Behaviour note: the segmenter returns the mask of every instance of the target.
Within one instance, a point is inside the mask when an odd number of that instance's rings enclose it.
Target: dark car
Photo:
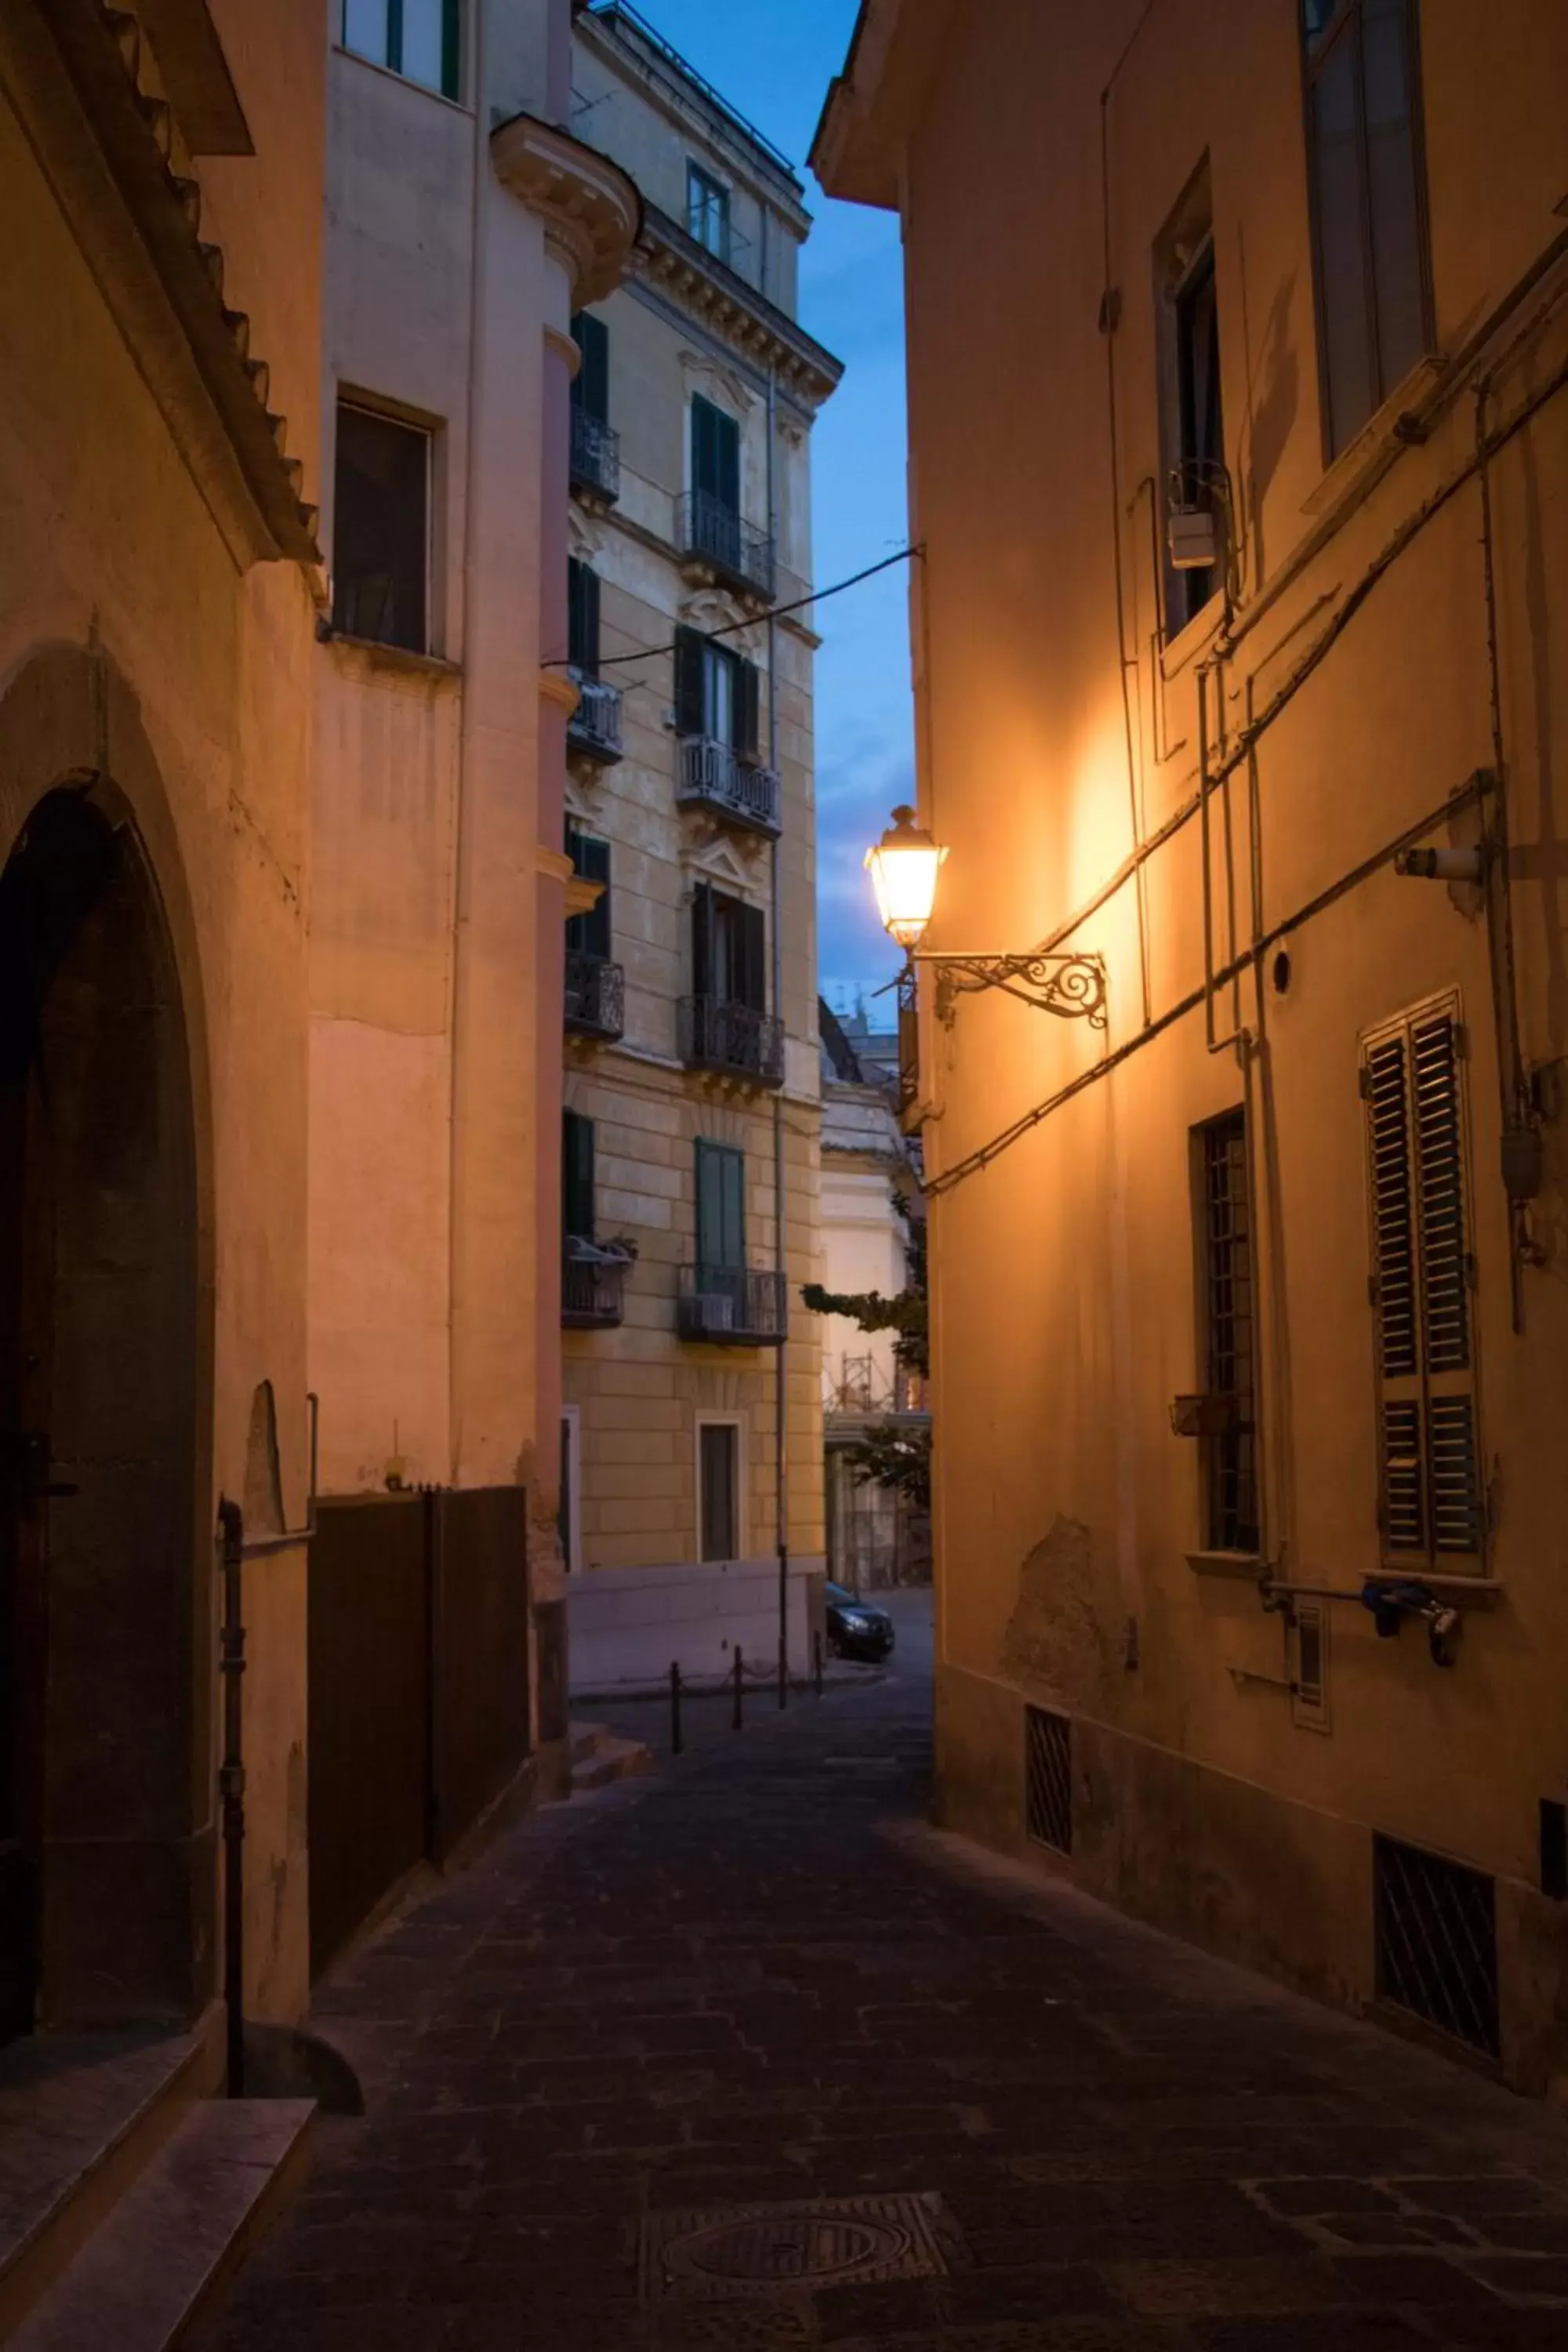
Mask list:
[[[863,1601],[850,1590],[830,1580],[826,1584],[826,1612],[828,1647],[835,1656],[877,1664],[891,1654],[895,1641],[894,1624],[887,1611]]]

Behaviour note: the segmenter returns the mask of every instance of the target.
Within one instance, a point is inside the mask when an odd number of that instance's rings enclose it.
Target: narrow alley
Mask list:
[[[203,2352],[721,2352],[826,2347],[877,2352],[1286,2352],[1561,2347],[1568,2331],[1568,2137],[1552,2115],[1387,2034],[1313,2008],[928,1827],[930,1684],[916,1638],[882,1684],[754,1708],[740,1738],[704,1738],[679,1762],[524,1822],[478,1867],[375,1939],[324,1988],[317,2015],[362,2072],[365,2118],[320,2121],[314,2179],[248,2269]],[[804,2200],[868,2200],[863,2226],[801,2226]],[[764,2224],[730,2235],[710,2226],[738,2208]],[[773,2273],[772,2291],[742,2293],[747,2270]]]

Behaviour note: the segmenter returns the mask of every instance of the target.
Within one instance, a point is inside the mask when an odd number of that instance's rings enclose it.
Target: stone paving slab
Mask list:
[[[1415,2046],[1330,2014],[1110,1914],[1063,1885],[926,1829],[929,1689],[897,1667],[880,1685],[806,1702],[632,1782],[520,1823],[481,1864],[382,1935],[322,1991],[317,2021],[360,2065],[368,2112],[323,2128],[314,2182],[248,2271],[203,2352],[1568,2352],[1568,2132],[1558,2119]],[[767,2300],[640,2299],[637,2246],[645,2214],[911,2191],[938,2196],[962,2242],[946,2276],[783,2286]]]

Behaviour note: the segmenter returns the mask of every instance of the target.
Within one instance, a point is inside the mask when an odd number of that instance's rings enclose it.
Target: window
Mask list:
[[[1201,1269],[1207,1414],[1201,1444],[1205,1549],[1255,1554],[1261,1539],[1256,1468],[1256,1340],[1246,1113],[1238,1110],[1197,1130],[1201,1210]]]
[[[595,1231],[595,1126],[592,1120],[569,1110],[563,1113],[563,1234],[567,1238],[593,1242]]]
[[[700,499],[706,499],[732,516],[740,513],[740,437],[737,421],[699,394],[691,402],[691,486]]]
[[[608,424],[609,331],[606,323],[590,313],[579,312],[572,319],[571,332],[579,352],[581,363],[572,386],[571,399],[574,406],[600,424]]]
[[[576,876],[604,885],[594,908],[568,919],[565,928],[567,951],[608,960],[612,954],[613,931],[611,908],[611,853],[609,842],[584,834],[570,824],[566,830],[565,847]]]
[[[695,1148],[696,1192],[696,1258],[700,1268],[738,1271],[746,1265],[745,1185],[745,1157],[741,1150],[699,1139]]]
[[[700,1496],[700,1550],[703,1562],[731,1560],[740,1555],[740,1427],[733,1422],[702,1422],[698,1430]]]
[[[705,738],[729,746],[743,758],[753,761],[758,757],[760,735],[760,672],[726,645],[715,644],[700,632],[684,626],[677,630],[676,666],[677,730],[684,739]]]
[[[422,653],[427,651],[427,593],[431,435],[426,431],[347,403],[338,404],[333,544],[334,625],[341,633]]]
[[[1344,448],[1432,344],[1419,108],[1418,45],[1415,0],[1303,0],[1309,158],[1325,444],[1331,457]]]
[[[700,884],[693,900],[693,992],[696,997],[744,1007],[762,1014],[768,1009],[764,919],[762,909],[751,907],[706,884]]]
[[[460,95],[460,0],[342,0],[342,42],[346,48],[453,100]]]
[[[731,255],[730,194],[728,188],[695,163],[688,165],[688,233],[709,252],[728,264]]]
[[[1219,319],[1209,176],[1206,163],[1188,190],[1155,247],[1161,315],[1162,428],[1166,479],[1168,536],[1165,591],[1168,632],[1173,635],[1199,613],[1223,583],[1229,521],[1221,385]],[[1194,540],[1179,524],[1169,530],[1172,515],[1205,518],[1208,527]]]
[[[1476,1382],[1462,1030],[1455,999],[1446,999],[1389,1022],[1363,1041],[1361,1086],[1365,1107],[1373,1267],[1370,1287],[1374,1318],[1380,1532],[1384,1561],[1411,1570],[1423,1563],[1479,1567],[1484,1534]]]
[[[569,558],[568,637],[568,660],[573,668],[590,679],[597,677],[600,647],[600,580],[589,565]]]

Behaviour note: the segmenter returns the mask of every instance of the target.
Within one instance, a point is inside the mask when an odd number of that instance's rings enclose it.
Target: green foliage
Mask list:
[[[876,1484],[903,1496],[921,1512],[930,1512],[931,1444],[930,1427],[912,1431],[896,1423],[880,1423],[868,1429],[864,1439],[843,1451],[857,1484]]]
[[[896,1184],[891,1188],[894,1205],[905,1223],[905,1255],[910,1286],[891,1299],[876,1291],[863,1294],[835,1294],[817,1283],[804,1286],[801,1296],[805,1306],[816,1313],[843,1317],[868,1333],[888,1331],[896,1333],[895,1354],[905,1368],[924,1377],[929,1374],[929,1313],[926,1286],[926,1231],[924,1220],[910,1218],[904,1195]]]

